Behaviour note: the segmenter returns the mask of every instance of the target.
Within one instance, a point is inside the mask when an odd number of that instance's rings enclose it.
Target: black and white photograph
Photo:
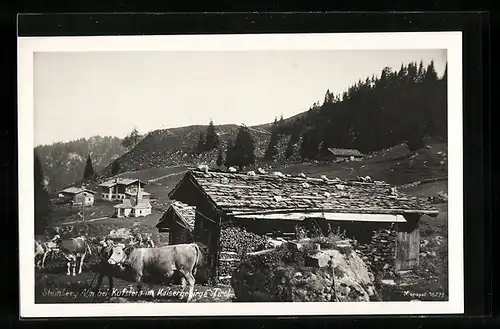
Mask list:
[[[19,38],[19,238],[21,317],[119,316],[426,314],[463,313],[462,96],[462,34],[454,32],[386,33],[49,37]]]

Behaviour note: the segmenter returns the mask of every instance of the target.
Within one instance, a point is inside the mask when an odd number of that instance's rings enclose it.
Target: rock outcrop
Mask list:
[[[348,301],[367,302],[378,297],[374,287],[374,278],[361,258],[350,248],[340,248],[334,247],[327,250],[318,250],[311,243],[307,243],[299,250],[289,248],[284,246],[271,250],[247,255],[233,273],[231,284],[236,296],[236,301],[249,302],[338,302]]]

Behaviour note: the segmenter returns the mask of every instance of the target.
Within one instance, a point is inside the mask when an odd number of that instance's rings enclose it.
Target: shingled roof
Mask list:
[[[88,189],[86,189],[79,187],[69,187],[67,188],[62,190],[60,193],[69,194],[79,194],[83,192],[87,192],[91,194],[93,194],[97,193]]]
[[[171,211],[175,211],[177,215],[185,225],[186,228],[192,231],[194,230],[195,220],[195,206],[190,206],[179,201],[175,201],[167,210],[161,218],[155,227],[158,227],[167,219],[168,215]]]
[[[363,154],[359,151],[355,149],[348,149],[332,148],[328,148],[329,151],[333,154],[337,156],[363,156]]]
[[[113,178],[106,181],[100,184],[99,185],[99,186],[104,187],[111,187],[117,185],[123,185],[127,186],[137,182],[138,182],[139,180],[141,185],[145,185],[147,184],[143,181],[138,179],[124,178],[121,177],[117,178]]]
[[[310,212],[351,213],[358,214],[391,214],[395,215],[412,214],[421,214],[436,215],[439,211],[426,199],[408,195],[398,192],[390,185],[382,182],[369,183],[358,181],[327,180],[318,178],[289,177],[282,175],[257,174],[252,175],[222,172],[205,172],[197,170],[192,170],[187,172],[183,180],[170,192],[169,196],[174,200],[178,186],[191,182],[201,188],[212,203],[227,215],[269,214],[273,213]]]

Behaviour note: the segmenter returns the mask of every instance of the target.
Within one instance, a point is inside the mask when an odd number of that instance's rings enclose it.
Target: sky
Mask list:
[[[155,130],[192,125],[207,125],[212,118],[214,124],[241,124],[252,125],[270,122],[281,115],[286,118],[307,110],[316,101],[322,102],[327,88],[335,94],[344,92],[352,84],[373,74],[380,75],[381,70],[387,66],[397,69],[404,63],[423,61],[426,66],[433,59],[439,76],[443,74],[446,62],[446,50],[282,50],[276,51],[209,51],[161,52],[47,52],[34,53],[34,126],[35,146],[73,140],[96,135],[124,137],[135,127],[141,134]]]

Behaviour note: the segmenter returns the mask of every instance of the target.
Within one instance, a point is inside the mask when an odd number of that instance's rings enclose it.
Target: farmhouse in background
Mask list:
[[[143,198],[144,193],[140,187],[140,182],[139,182],[136,189],[136,193],[134,197],[123,199],[121,203],[114,206],[115,212],[113,217],[142,217],[146,216],[151,215],[151,211],[152,207],[149,201],[149,197],[147,198]]]
[[[96,192],[90,190],[83,187],[80,188],[76,187],[70,187],[63,190],[59,193],[59,197],[63,199],[65,202],[70,203],[75,206],[82,206],[82,204],[86,206],[92,206],[94,203],[94,196]]]
[[[329,153],[328,156],[331,160],[338,162],[343,161],[359,161],[363,159],[363,154],[359,151],[355,149],[348,149],[332,148],[328,148]]]
[[[420,238],[419,223],[422,215],[437,216],[438,212],[427,200],[399,193],[391,186],[383,182],[346,181],[298,177],[287,177],[283,175],[254,174],[250,175],[224,172],[205,172],[198,170],[190,170],[170,193],[170,198],[196,207],[194,235],[195,241],[199,241],[207,245],[209,249],[207,260],[210,276],[219,277],[220,237],[221,229],[230,226],[238,226],[257,234],[286,238],[295,235],[297,223],[309,229],[316,227],[327,233],[329,224],[346,230],[348,236],[355,236],[360,243],[371,240],[374,230],[396,226],[396,243],[395,266],[396,270],[406,270],[419,266],[419,254]]]
[[[160,219],[156,226],[160,233],[169,232],[169,244],[176,244],[189,243],[193,242],[193,234],[195,222],[195,207],[187,205],[181,202],[177,201],[171,205]]]
[[[116,200],[123,200],[129,198],[137,193],[137,189],[140,189],[141,184],[143,187],[146,183],[137,179],[121,178],[117,177],[104,182],[99,185],[99,197],[105,200],[113,201]],[[149,193],[145,192],[141,189],[143,199],[147,199],[150,197]]]

